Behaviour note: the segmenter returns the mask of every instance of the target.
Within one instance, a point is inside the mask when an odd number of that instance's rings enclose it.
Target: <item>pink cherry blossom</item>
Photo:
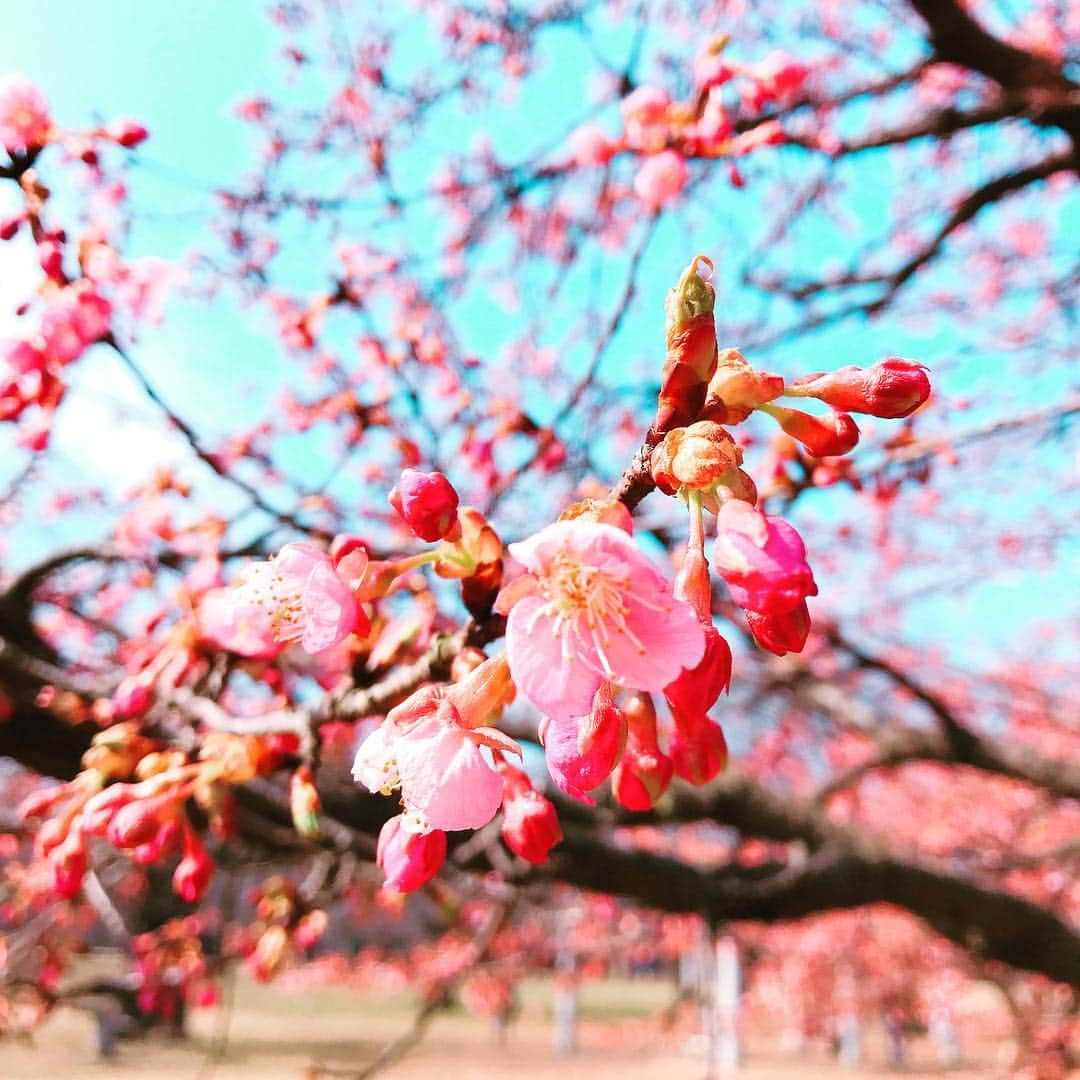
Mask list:
[[[47,100],[41,90],[24,76],[11,73],[0,80],[0,143],[11,153],[43,146],[49,140],[52,124]]]
[[[299,642],[306,652],[315,653],[334,647],[357,629],[366,630],[367,620],[347,584],[335,571],[331,558],[312,543],[293,543],[285,546],[275,558],[249,566],[240,583],[231,590],[228,597],[237,619],[256,618],[254,610],[260,610],[269,616],[273,638],[280,643]]]
[[[569,137],[568,144],[574,159],[579,166],[585,167],[607,164],[617,149],[617,145],[610,140],[602,129],[595,125],[582,125],[574,130]]]
[[[717,538],[714,550],[714,567],[727,584],[734,601],[746,610],[772,615],[784,613],[798,606],[806,597],[817,595],[817,586],[806,560],[803,540],[791,525],[779,518],[766,515],[740,500],[730,500],[721,507],[717,517]]]
[[[481,723],[500,708],[512,692],[503,657],[487,661],[452,687],[424,686],[387,715],[385,722],[359,747],[353,766],[353,777],[373,792],[389,793],[398,787],[412,828],[454,830],[480,828],[494,817],[502,801],[503,779],[480,749],[482,745],[510,753],[521,753],[515,742],[496,730]]]
[[[525,541],[509,546],[510,553],[528,571],[505,588],[497,601],[497,609],[508,614],[507,654],[515,685],[544,713],[552,717],[583,716],[591,711],[596,692],[604,680],[641,690],[658,691],[702,659],[705,635],[691,606],[673,596],[667,582],[627,534],[615,526],[579,519],[556,522]]]
[[[634,191],[645,204],[655,211],[679,195],[689,179],[689,169],[683,157],[674,150],[669,149],[646,159],[634,180]]]

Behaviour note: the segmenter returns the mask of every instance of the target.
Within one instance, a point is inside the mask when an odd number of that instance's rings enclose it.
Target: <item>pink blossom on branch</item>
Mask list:
[[[494,719],[514,694],[504,657],[487,660],[451,687],[425,686],[391,711],[382,726],[370,735],[359,748],[353,766],[353,777],[373,792],[389,793],[400,787],[402,801],[416,829],[456,830],[480,828],[494,817],[503,799],[503,779],[481,750],[481,746],[507,753],[521,753],[515,742],[484,722]]]
[[[10,153],[34,149],[44,146],[50,139],[52,131],[52,123],[47,100],[41,90],[24,76],[17,74],[11,74],[0,79],[0,144]]]
[[[689,169],[684,158],[674,150],[668,149],[658,154],[648,157],[641,166],[634,181],[634,191],[644,204],[654,211],[659,209],[679,195],[689,180]]]
[[[297,642],[309,653],[318,653],[339,644],[355,630],[366,632],[368,621],[346,582],[337,573],[330,557],[313,544],[300,542],[286,545],[273,559],[250,566],[239,583],[226,593],[224,599],[226,621],[230,615],[234,624],[255,626],[268,628],[273,641],[282,644]]]
[[[555,522],[525,541],[510,545],[510,553],[528,571],[501,591],[495,608],[509,615],[506,634],[509,665],[515,684],[543,714],[553,717],[582,716],[591,711],[594,697],[603,682],[649,691],[660,691],[688,667],[695,667],[704,653],[704,634],[691,605],[675,598],[665,580],[627,534],[614,526],[580,520]]]

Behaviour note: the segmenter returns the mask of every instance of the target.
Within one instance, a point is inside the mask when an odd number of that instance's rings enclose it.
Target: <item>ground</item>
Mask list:
[[[318,987],[286,993],[274,986],[259,986],[242,976],[237,979],[232,1008],[199,1010],[193,1014],[190,1039],[178,1043],[159,1036],[139,1042],[123,1042],[113,1062],[95,1061],[93,1021],[86,1013],[59,1009],[37,1033],[34,1046],[0,1042],[0,1079],[18,1080],[304,1080],[313,1064],[358,1068],[370,1061],[384,1044],[408,1028],[416,1006],[408,995],[375,995],[338,988]],[[671,999],[670,983],[646,980],[611,980],[586,985],[583,994],[579,1052],[571,1058],[558,1058],[552,1047],[549,983],[540,980],[524,987],[522,1014],[499,1046],[491,1023],[456,1010],[437,1017],[420,1045],[396,1066],[380,1074],[390,1080],[691,1080],[705,1076],[699,1052],[679,1034],[661,1035],[656,1016]],[[880,1066],[856,1070],[831,1063],[820,1046],[796,1061],[766,1046],[753,1047],[739,1077],[745,1080],[850,1080],[897,1075]],[[947,1076],[954,1080],[979,1080],[1003,1073],[992,1069],[992,1056],[987,1054],[980,1067],[943,1073],[929,1067],[928,1047],[913,1047],[913,1068],[902,1074],[910,1077]],[[870,1039],[869,1055],[880,1061],[880,1048]]]

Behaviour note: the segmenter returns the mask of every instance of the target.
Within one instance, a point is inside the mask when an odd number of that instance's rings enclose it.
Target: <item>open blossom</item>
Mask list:
[[[689,180],[689,169],[684,158],[674,150],[669,149],[647,158],[640,168],[634,181],[634,190],[643,203],[652,209],[657,210],[679,195]]]
[[[52,124],[47,101],[41,90],[24,76],[11,73],[0,80],[0,143],[11,153],[43,146],[49,140]]]
[[[617,149],[617,144],[611,142],[603,130],[595,125],[582,125],[573,131],[569,137],[568,144],[572,155],[577,164],[583,167],[607,164]]]
[[[501,591],[496,608],[509,616],[507,628],[507,655],[515,684],[544,714],[554,717],[583,716],[592,710],[594,696],[603,681],[647,691],[660,691],[685,668],[697,665],[704,649],[703,631],[691,606],[673,596],[667,582],[626,533],[614,526],[579,519],[553,523],[527,540],[510,546],[511,555],[528,571]]]
[[[317,653],[339,644],[355,630],[365,631],[367,621],[348,585],[336,572],[331,558],[314,545],[307,543],[293,543],[285,546],[276,557],[249,567],[238,585],[226,593],[224,600],[235,624],[265,627],[265,616],[269,616],[269,630],[277,643],[299,642],[308,653]]]
[[[453,687],[425,686],[391,711],[382,725],[360,745],[353,767],[353,777],[373,792],[389,793],[398,787],[412,828],[423,832],[428,829],[457,830],[478,828],[490,821],[498,810],[503,797],[503,779],[480,749],[484,746],[510,753],[521,753],[516,744],[503,733],[482,724],[498,712],[513,696],[504,657],[487,660]]]
[[[714,550],[714,568],[726,582],[735,602],[745,609],[769,615],[783,614],[798,606],[806,597],[817,595],[817,587],[805,556],[805,547],[797,531],[782,519],[766,515],[740,500],[731,500],[724,504],[717,516],[717,538]]]

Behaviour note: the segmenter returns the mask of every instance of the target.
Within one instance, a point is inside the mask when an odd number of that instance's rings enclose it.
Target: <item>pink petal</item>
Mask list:
[[[560,639],[553,633],[554,619],[547,614],[537,615],[544,605],[543,598],[528,595],[516,604],[510,613],[506,631],[507,656],[516,686],[541,711],[550,715],[582,715],[589,712],[596,691],[600,684],[601,675],[578,662],[578,657],[563,658]]]
[[[502,801],[503,779],[491,766],[463,729],[441,723],[433,717],[423,721],[398,742],[397,753],[403,798],[407,805],[416,808],[434,829],[455,830],[480,828],[493,818]]]
[[[311,571],[302,597],[304,628],[301,644],[308,653],[316,653],[332,647],[347,638],[356,625],[358,616],[358,605],[347,585],[334,571],[327,558],[315,564]]]

